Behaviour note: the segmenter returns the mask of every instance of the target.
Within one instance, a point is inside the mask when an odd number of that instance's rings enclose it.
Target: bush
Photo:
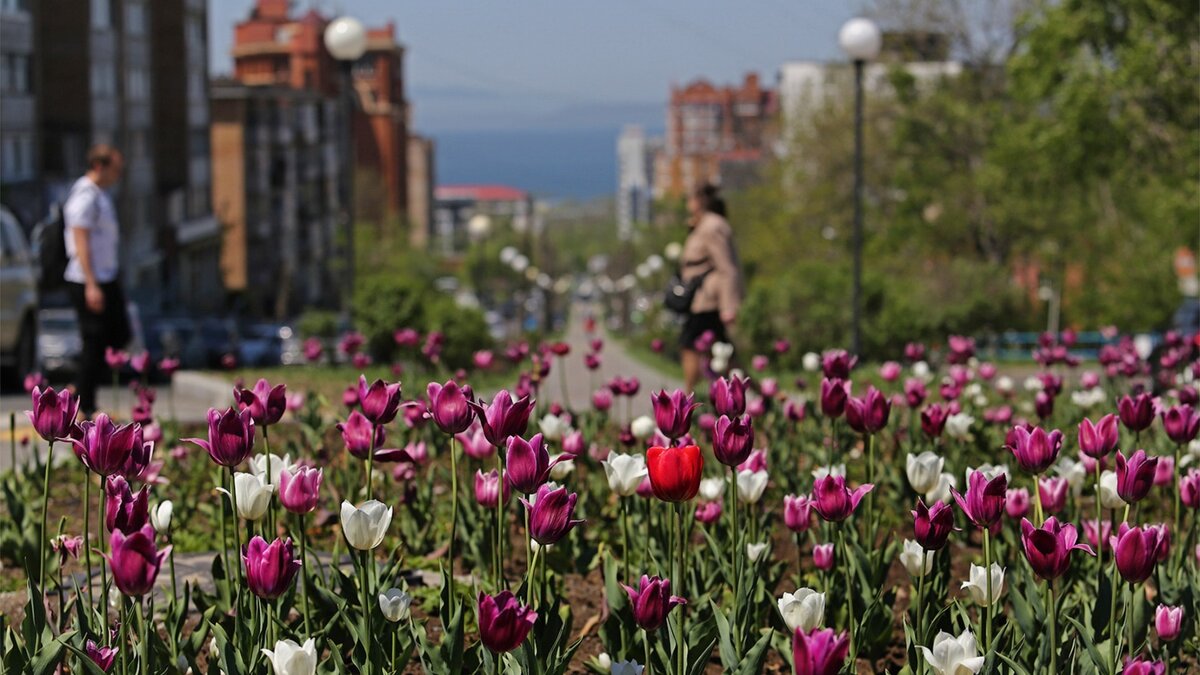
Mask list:
[[[301,337],[336,338],[339,332],[340,318],[337,312],[325,310],[307,310],[297,319],[297,329]]]

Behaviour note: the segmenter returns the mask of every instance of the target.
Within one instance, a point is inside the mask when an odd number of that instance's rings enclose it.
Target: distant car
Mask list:
[[[268,323],[246,325],[239,333],[239,362],[246,366],[269,366],[288,365],[304,361],[302,344],[297,338],[294,330],[288,325]]]
[[[0,207],[0,363],[6,383],[18,383],[37,367],[37,312],[38,302],[35,263],[22,230],[15,216],[6,208]]]
[[[42,309],[38,315],[39,330],[38,347],[42,371],[48,375],[73,375],[77,370],[82,347],[80,332],[76,312],[69,308]]]
[[[219,318],[209,318],[201,321],[199,327],[199,332],[204,352],[204,367],[211,369],[225,368],[223,361],[227,356],[231,356],[236,360],[240,354],[236,324],[232,320]]]
[[[206,349],[196,321],[185,317],[157,317],[145,320],[145,333],[146,347],[153,363],[158,363],[165,357],[178,358],[183,369],[196,369],[206,367]]]

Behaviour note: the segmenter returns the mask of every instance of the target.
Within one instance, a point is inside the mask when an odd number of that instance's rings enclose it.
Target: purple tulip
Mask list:
[[[1176,405],[1162,413],[1163,426],[1169,438],[1175,443],[1180,445],[1188,443],[1195,439],[1200,429],[1200,415],[1195,412],[1191,405]]]
[[[94,640],[88,639],[85,644],[85,655],[104,672],[109,672],[114,664],[118,649],[114,647],[99,646]]]
[[[824,571],[828,571],[833,568],[835,560],[835,555],[834,544],[828,543],[815,545],[812,550],[812,555],[815,567],[820,570]]]
[[[499,473],[494,469],[485,474],[481,470],[476,471],[474,487],[475,498],[478,504],[488,509],[496,509],[499,496]],[[505,480],[503,499],[506,505],[509,501],[512,490]]]
[[[956,502],[971,521],[979,528],[989,528],[997,522],[1004,511],[1004,506],[1007,489],[1007,476],[1001,473],[989,481],[981,471],[975,471],[968,477],[968,488],[964,496],[951,487],[951,492]]]
[[[1164,675],[1166,672],[1166,665],[1161,661],[1145,659],[1140,657],[1136,658],[1126,657],[1122,671],[1122,675]]]
[[[736,466],[737,472],[746,471],[756,472],[768,470],[768,465],[766,451],[765,449],[760,448],[752,450],[746,460]]]
[[[1028,519],[1022,519],[1021,527],[1023,549],[1031,567],[1036,575],[1045,580],[1053,580],[1063,575],[1069,567],[1071,551],[1079,549],[1094,557],[1095,553],[1088,545],[1077,543],[1077,531],[1073,525],[1059,523],[1054,516],[1048,517],[1040,528],[1035,528]]]
[[[470,427],[474,419],[474,414],[469,404],[470,388],[460,388],[456,382],[449,380],[443,386],[435,382],[430,382],[427,387],[427,394],[429,401],[429,407],[433,420],[444,433],[452,435],[462,433]]]
[[[744,414],[746,403],[746,390],[749,384],[749,378],[739,377],[735,375],[728,378],[723,377],[715,379],[710,387],[710,399],[717,414],[735,417]]]
[[[1159,605],[1155,612],[1155,629],[1160,640],[1167,642],[1174,641],[1180,635],[1184,613],[1183,607],[1179,606],[1173,607],[1165,605]]]
[[[920,422],[922,430],[928,437],[935,439],[941,436],[944,430],[946,422],[950,415],[949,410],[937,403],[932,403],[920,412]]]
[[[1179,487],[1181,503],[1189,508],[1196,509],[1200,509],[1200,470],[1194,468],[1189,470],[1187,474],[1179,479]]]
[[[862,398],[849,397],[845,409],[846,420],[850,427],[859,433],[868,434],[874,434],[887,426],[891,405],[889,400],[878,390],[872,386],[868,386],[866,393]]]
[[[318,504],[320,487],[323,480],[323,470],[305,466],[301,466],[291,470],[285,469],[279,473],[279,498],[282,505],[287,511],[297,514],[304,514],[312,512]]]
[[[84,421],[72,427],[68,438],[76,455],[89,470],[103,477],[122,472],[139,434],[140,426],[135,424],[119,426],[115,426],[106,414],[100,412],[93,421]]]
[[[779,386],[778,382],[775,378],[769,377],[763,379],[760,383],[760,392],[764,399],[773,399],[779,394]]]
[[[1089,457],[1097,459],[1105,457],[1116,449],[1119,440],[1118,427],[1118,417],[1109,413],[1093,424],[1090,419],[1084,418],[1079,425],[1078,439],[1081,451]]]
[[[508,390],[500,390],[495,395],[490,405],[485,405],[472,401],[468,402],[477,415],[486,438],[494,446],[499,447],[505,445],[511,437],[519,436],[525,433],[534,402],[527,397],[522,397],[514,401]]]
[[[611,390],[607,388],[600,388],[592,394],[592,402],[593,408],[599,412],[607,412],[611,407],[613,398],[613,394]]]
[[[553,489],[541,484],[532,503],[524,499],[520,500],[529,512],[529,527],[531,537],[541,545],[552,545],[561,540],[572,528],[586,521],[572,518],[578,494],[568,493],[565,487]]]
[[[788,399],[784,404],[783,409],[785,417],[791,422],[796,423],[802,422],[806,416],[806,408],[804,403]]]
[[[827,475],[815,482],[812,495],[813,503],[813,509],[825,520],[831,522],[839,522],[844,520],[852,514],[864,496],[873,489],[873,485],[868,483],[860,486],[852,492],[846,486],[844,477],[840,476]]]
[[[464,432],[457,434],[455,437],[459,442],[462,447],[465,454],[470,457],[479,460],[483,460],[494,455],[495,449],[484,435],[482,429],[476,425]]]
[[[1039,477],[1037,487],[1044,512],[1051,514],[1059,513],[1065,508],[1066,504],[1069,486],[1067,479],[1060,477]]]
[[[49,387],[43,390],[35,386],[32,391],[32,409],[25,412],[38,435],[49,443],[68,437],[74,424],[79,405],[79,398],[72,395],[69,390],[64,389],[56,393],[54,389]]]
[[[1040,474],[1047,470],[1057,458],[1061,449],[1063,438],[1061,431],[1055,430],[1048,433],[1039,426],[1030,430],[1023,426],[1015,426],[1009,433],[1006,440],[1006,446],[1016,459],[1022,469],[1033,474]]]
[[[360,375],[358,386],[358,402],[365,417],[376,425],[386,425],[393,421],[398,413],[401,401],[401,386],[398,382],[390,384],[386,383],[381,379],[377,379],[369,385],[364,375]]]
[[[545,446],[542,434],[538,433],[527,441],[515,435],[509,438],[506,457],[507,470],[505,477],[511,487],[524,494],[534,494],[547,479],[551,468],[556,464],[575,457],[565,453],[558,455],[552,462]]]
[[[964,364],[968,363],[975,353],[975,342],[973,338],[955,335],[951,335],[948,339],[948,345],[949,352],[947,356],[948,362],[952,364]]]
[[[1173,483],[1175,475],[1175,469],[1174,458],[1170,456],[1158,457],[1158,462],[1153,483],[1156,486],[1167,486]]]
[[[794,533],[806,532],[811,526],[812,520],[812,502],[807,495],[794,496],[788,494],[784,499],[784,521],[787,528]]]
[[[845,410],[850,390],[850,383],[840,379],[826,377],[821,383],[820,402],[822,414],[828,418],[835,419],[841,416]]]
[[[927,507],[919,497],[915,509],[911,512],[914,520],[914,539],[926,550],[939,550],[944,547],[951,532],[955,531],[953,510],[947,503],[939,501],[934,503],[932,507]]]
[[[1130,504],[1135,503],[1146,497],[1153,485],[1159,458],[1148,456],[1144,450],[1138,449],[1127,459],[1121,451],[1117,451],[1116,460],[1117,491],[1122,500]]]
[[[584,355],[584,364],[587,369],[593,371],[598,369],[601,364],[601,355],[597,353],[589,353]]]
[[[249,410],[251,417],[256,425],[266,426],[278,423],[287,409],[286,385],[280,384],[272,388],[266,379],[259,379],[251,390],[239,387],[234,389],[234,397],[242,410]]]
[[[670,594],[671,581],[656,576],[652,577],[643,574],[636,590],[632,587],[622,584],[629,596],[633,615],[638,626],[649,632],[657,631],[664,623],[671,610],[678,605],[685,605],[687,600]]]
[[[832,629],[814,628],[807,633],[801,628],[796,628],[793,637],[793,659],[796,675],[837,675],[842,669],[845,663],[850,645],[849,635],[845,632],[838,634]]]
[[[1130,431],[1139,432],[1149,428],[1153,422],[1154,414],[1153,402],[1150,394],[1142,392],[1135,397],[1127,395],[1118,400],[1118,412],[1120,420]]]
[[[695,511],[694,516],[697,521],[703,524],[711,524],[719,519],[722,513],[722,506],[720,501],[713,501],[700,504]]]
[[[357,411],[352,411],[345,422],[337,424],[336,428],[341,432],[348,452],[359,459],[368,459],[372,457],[375,449],[381,447],[385,443],[386,437],[383,425],[374,426],[364,415]]]
[[[1053,412],[1055,398],[1044,390],[1036,392],[1034,404],[1035,412],[1042,421],[1048,418],[1053,414]]]
[[[110,346],[105,348],[105,361],[109,368],[114,369],[120,369],[129,362],[129,357],[128,353],[122,350],[116,349]]]
[[[731,419],[723,414],[715,423],[713,433],[713,449],[716,459],[727,466],[736,466],[747,460],[752,449],[754,438],[754,431],[750,418],[744,415]]]
[[[1029,491],[1025,488],[1010,488],[1006,490],[1005,505],[1005,511],[1008,516],[1014,520],[1022,518],[1028,513],[1030,504],[1030,498]]]
[[[245,568],[247,587],[257,596],[264,599],[275,599],[284,594],[290,587],[302,563],[294,555],[293,543],[291,539],[276,539],[268,545],[262,537],[256,535],[248,544],[242,557]]]
[[[858,359],[854,356],[843,350],[832,350],[824,353],[822,359],[822,366],[824,377],[830,379],[847,380]]]
[[[924,402],[928,395],[924,382],[919,379],[913,378],[905,380],[904,389],[906,402],[909,408],[916,409]]]
[[[1110,546],[1115,552],[1117,568],[1124,579],[1130,583],[1140,583],[1149,578],[1153,571],[1157,559],[1162,533],[1159,529],[1150,527],[1130,527],[1122,522],[1119,534],[1110,538]]]
[[[893,382],[898,379],[902,371],[902,367],[898,362],[892,361],[887,361],[880,366],[879,371],[879,375],[884,381]]]
[[[182,440],[193,443],[205,449],[217,464],[227,467],[234,467],[246,460],[254,450],[255,426],[249,410],[238,412],[231,408],[223,412],[210,408],[207,414],[209,436],[208,440],[191,438]]]
[[[562,452],[578,457],[583,455],[587,449],[587,445],[583,436],[582,431],[574,430],[563,438],[561,445]]]
[[[677,389],[669,394],[665,390],[661,390],[651,398],[656,424],[659,430],[670,439],[678,439],[687,434],[691,426],[693,412],[700,404],[695,403],[693,395],[685,394],[681,389]]]
[[[498,654],[510,652],[516,649],[523,643],[538,617],[538,613],[520,603],[510,591],[505,590],[493,597],[480,592],[478,596],[478,624],[481,642],[492,652]]]
[[[1112,522],[1108,520],[1101,521],[1098,527],[1096,519],[1091,519],[1083,521],[1083,528],[1085,536],[1090,545],[1099,551],[1108,551],[1112,528]]]
[[[119,475],[110,475],[106,480],[105,498],[106,502],[106,511],[105,526],[109,532],[119,530],[129,535],[139,530],[148,523],[148,486],[144,486],[134,494],[125,478]]]
[[[159,552],[154,545],[155,530],[148,524],[128,535],[118,529],[113,531],[110,537],[110,554],[104,554],[110,566],[114,583],[125,596],[138,597],[146,594],[152,589],[162,564],[171,550],[170,545]]]

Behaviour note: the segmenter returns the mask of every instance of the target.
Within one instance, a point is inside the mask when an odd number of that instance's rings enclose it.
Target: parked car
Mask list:
[[[206,368],[206,348],[196,321],[186,317],[156,317],[145,319],[145,330],[146,348],[153,363],[157,364],[164,358],[168,356],[179,360],[181,368],[190,369]]]
[[[77,371],[82,344],[76,312],[70,308],[50,308],[41,310],[38,314],[38,347],[41,370],[49,376],[61,375],[70,377]]]
[[[285,325],[264,323],[246,325],[239,333],[239,364],[246,366],[277,366],[283,364],[284,339],[292,337],[292,329]]]
[[[37,313],[38,301],[35,264],[28,244],[18,221],[7,208],[0,207],[0,364],[6,385],[18,383],[37,367]]]
[[[235,322],[229,319],[213,317],[201,320],[199,327],[199,332],[204,351],[204,367],[212,369],[224,368],[222,361],[228,355],[232,355],[235,359],[239,357],[239,338]]]

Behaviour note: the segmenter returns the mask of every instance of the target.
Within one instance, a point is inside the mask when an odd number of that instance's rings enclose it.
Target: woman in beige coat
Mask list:
[[[680,260],[680,275],[684,284],[703,274],[703,279],[693,298],[689,313],[685,318],[680,340],[685,387],[691,393],[701,374],[701,355],[696,348],[696,342],[708,331],[715,341],[728,342],[730,330],[736,319],[743,295],[743,286],[740,266],[732,237],[732,230],[725,217],[725,205],[715,186],[705,184],[690,193],[687,204],[690,232],[684,244]]]

